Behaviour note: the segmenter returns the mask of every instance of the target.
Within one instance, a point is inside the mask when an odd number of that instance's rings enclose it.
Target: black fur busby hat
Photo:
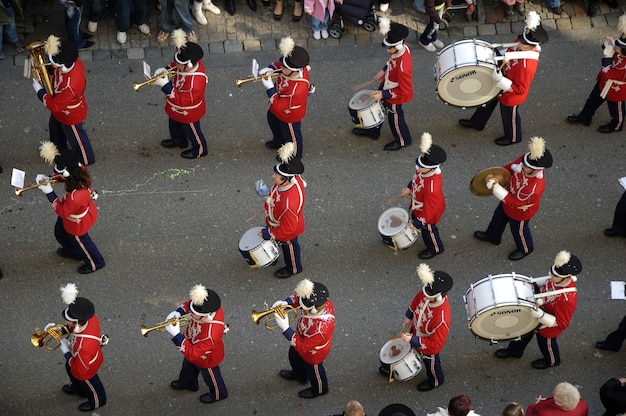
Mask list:
[[[327,288],[324,284],[317,282],[313,282],[307,279],[304,279],[297,284],[295,290],[296,295],[300,298],[300,302],[305,306],[309,308],[313,306],[318,307],[324,304],[330,295]]]
[[[61,42],[60,38],[54,35],[50,35],[44,44],[44,48],[51,62],[57,65],[66,67],[67,68],[71,67],[78,58],[78,48],[70,41]]]
[[[304,167],[300,159],[295,158],[294,154],[294,150],[295,146],[292,141],[283,145],[278,151],[278,156],[281,161],[282,162],[274,166],[274,171],[284,177],[292,177],[296,175],[304,173]]]
[[[384,37],[382,44],[383,47],[388,48],[393,47],[397,47],[403,44],[404,40],[408,37],[409,31],[407,27],[403,25],[398,23],[392,22],[386,17],[382,17],[379,21],[379,31]]]
[[[573,277],[579,274],[582,270],[582,264],[580,260],[574,255],[567,251],[563,250],[558,253],[556,257],[553,265],[551,268],[551,274],[555,276],[566,278],[567,277]]]
[[[524,32],[518,36],[518,41],[525,44],[530,45],[539,45],[548,42],[548,35],[546,31],[541,24],[541,19],[538,13],[534,11],[530,11],[526,16]]]
[[[177,63],[190,66],[191,67],[195,65],[202,58],[204,53],[201,47],[196,43],[187,41],[187,34],[181,29],[176,29],[172,34],[172,38],[175,44],[177,51],[174,58]]]
[[[453,281],[451,276],[445,272],[441,271],[432,271],[428,265],[422,262],[417,269],[417,274],[424,286],[424,292],[430,297],[435,297],[439,295],[443,296],[453,287]]]
[[[63,318],[71,322],[86,321],[95,315],[95,309],[93,303],[84,297],[77,297],[78,291],[76,285],[72,283],[69,283],[62,287],[61,286],[62,298],[67,307],[62,314]]]
[[[218,294],[214,291],[205,287],[205,286],[199,284],[192,287],[189,293],[191,301],[189,307],[192,312],[197,315],[205,316],[218,310],[221,305],[221,300]]]
[[[447,157],[446,152],[440,146],[432,144],[432,136],[428,132],[424,132],[421,138],[420,149],[421,153],[416,160],[416,166],[429,169],[435,169],[442,163],[446,161]]]
[[[293,71],[297,71],[305,67],[309,64],[310,58],[308,52],[302,47],[295,45],[295,42],[292,37],[288,36],[289,37],[282,38],[279,44],[279,49],[282,56],[280,60],[281,65],[286,67]]]
[[[523,164],[528,167],[536,170],[550,168],[554,162],[551,154],[545,146],[545,140],[540,137],[531,137],[529,145],[529,152],[526,153],[523,158]]]
[[[413,410],[407,406],[403,404],[390,404],[381,410],[378,414],[378,416],[416,416]]]

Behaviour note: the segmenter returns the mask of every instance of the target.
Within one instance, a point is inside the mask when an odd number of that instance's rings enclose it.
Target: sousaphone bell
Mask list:
[[[487,188],[486,183],[489,178],[495,178],[501,186],[506,187],[509,183],[511,174],[507,169],[500,167],[491,167],[478,172],[472,179],[469,186],[470,190],[474,195],[483,197],[492,195],[492,191]]]

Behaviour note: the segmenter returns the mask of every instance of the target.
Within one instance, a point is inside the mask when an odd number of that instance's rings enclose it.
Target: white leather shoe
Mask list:
[[[141,33],[146,35],[150,35],[151,31],[150,32],[150,28],[146,23],[140,24],[142,25],[137,26],[137,28]]]
[[[99,22],[95,22],[89,21],[88,24],[88,30],[90,33],[94,33],[97,31],[98,23]]]
[[[317,40],[321,39],[321,32],[319,31],[313,31],[313,37],[316,41]]]
[[[439,39],[436,40],[431,43],[436,47],[436,48],[441,49],[445,46],[443,42]]]
[[[200,25],[207,25],[208,23],[203,11],[203,3],[194,1],[193,4],[193,13],[194,17]]]
[[[385,12],[387,11],[389,7],[389,3],[381,3],[379,7],[379,10],[384,13]]]
[[[434,44],[432,42],[426,45],[425,45],[420,42],[419,41],[420,46],[421,46],[426,50],[429,52],[436,52],[436,48]]]
[[[203,0],[203,9],[208,11],[214,14],[218,15],[222,12],[221,11],[218,7],[213,4],[211,0]]]
[[[329,34],[327,30],[322,30],[321,32],[321,36],[323,39],[327,39],[329,36]]]
[[[118,30],[116,38],[119,44],[123,45],[124,44],[127,42],[127,36],[126,32],[119,32]]]

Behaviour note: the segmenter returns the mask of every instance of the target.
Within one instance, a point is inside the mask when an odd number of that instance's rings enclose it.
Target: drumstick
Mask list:
[[[245,223],[249,222],[260,215],[266,211],[263,209],[253,215],[244,221],[247,222]]]
[[[405,224],[411,228],[412,229],[419,233],[422,231],[418,229],[413,225],[413,224],[407,221],[406,221],[399,217],[395,215],[391,215],[391,218],[399,221]]]
[[[394,336],[390,338],[388,338],[388,341],[400,338],[403,333],[404,333],[407,328],[408,330],[408,325],[405,325],[403,324],[399,332]]]
[[[385,201],[386,204],[392,203],[401,199],[405,197],[401,194],[390,198],[389,198],[386,200]]]
[[[377,78],[373,78],[370,80],[365,82],[358,85],[353,86],[352,89],[353,91],[357,91],[362,89],[374,82],[379,80]]]

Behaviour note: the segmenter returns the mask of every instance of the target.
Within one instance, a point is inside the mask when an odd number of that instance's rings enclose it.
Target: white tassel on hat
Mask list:
[[[620,34],[620,37],[624,35],[626,32],[626,14],[622,14],[619,18],[618,20],[617,29]]]
[[[536,29],[539,25],[541,22],[541,18],[537,12],[535,11],[530,11],[527,15],[525,21],[525,25],[526,29],[532,31]]]
[[[295,146],[293,142],[288,142],[281,146],[277,152],[280,160],[283,162],[281,163],[286,163],[294,157],[294,152]]]
[[[432,284],[434,281],[434,274],[433,272],[427,264],[423,263],[422,263],[417,267],[416,271],[418,276],[423,284],[427,286]]]
[[[44,159],[48,164],[53,165],[55,157],[60,154],[57,147],[53,142],[49,141],[41,141],[39,149],[40,153],[40,157]]]
[[[379,33],[380,33],[384,36],[386,36],[388,32],[389,34],[391,22],[389,18],[385,16],[384,16],[380,18],[379,19]]]
[[[428,154],[430,150],[432,145],[432,137],[430,133],[426,132],[424,132],[421,137],[420,147],[420,151],[424,154]]]
[[[193,286],[189,293],[189,295],[193,304],[198,306],[202,306],[208,297],[208,292],[206,287],[200,284]]]
[[[571,256],[570,252],[563,250],[556,254],[557,255],[554,262],[554,266],[558,268],[559,268],[566,264],[570,261],[571,257]]]
[[[290,56],[293,51],[295,46],[295,42],[294,40],[291,36],[287,36],[287,37],[282,38],[279,44],[279,49],[283,57],[285,57]]]
[[[313,294],[314,284],[313,282],[308,279],[303,279],[303,280],[299,282],[295,289],[295,292],[298,297],[303,298],[308,298]]]
[[[55,56],[59,53],[59,49],[61,45],[61,43],[60,38],[54,35],[50,35],[46,41],[45,40],[44,46],[45,52],[49,55]]]
[[[177,28],[179,29],[175,29],[172,33],[172,38],[177,49],[180,49],[186,46],[187,42],[187,38],[186,34],[183,29]]]
[[[67,305],[70,305],[74,303],[77,297],[78,292],[77,287],[74,283],[69,283],[64,286],[59,289],[61,289],[63,302]]]
[[[545,141],[543,138],[535,136],[536,137],[531,137],[529,145],[530,159],[537,160],[544,156],[545,150]]]

